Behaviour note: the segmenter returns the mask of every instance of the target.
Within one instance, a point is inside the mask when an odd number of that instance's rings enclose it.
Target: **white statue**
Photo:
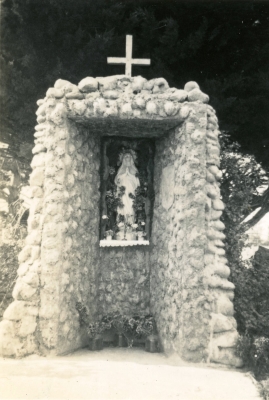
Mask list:
[[[120,214],[124,216],[125,223],[132,224],[134,223],[134,219],[135,213],[133,207],[133,199],[129,195],[135,196],[135,191],[140,184],[139,180],[137,176],[138,171],[134,163],[134,157],[130,150],[130,152],[125,152],[122,156],[122,163],[119,169],[115,178],[115,183],[118,189],[118,193],[120,193],[120,187],[124,186],[125,191],[121,199],[123,207],[118,207],[117,211],[118,215]]]

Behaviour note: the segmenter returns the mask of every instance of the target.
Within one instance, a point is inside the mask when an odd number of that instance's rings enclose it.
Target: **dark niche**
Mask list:
[[[101,185],[101,212],[100,239],[113,240],[149,240],[151,232],[151,223],[153,208],[154,196],[153,183],[154,161],[154,141],[151,139],[135,139],[112,137],[114,138],[104,138],[102,142]]]

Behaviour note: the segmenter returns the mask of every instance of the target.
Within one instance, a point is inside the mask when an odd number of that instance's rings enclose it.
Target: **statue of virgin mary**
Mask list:
[[[118,193],[120,191],[120,187],[124,186],[125,191],[121,199],[123,207],[118,207],[117,212],[118,216],[120,214],[124,216],[125,222],[132,224],[134,223],[134,217],[135,215],[133,207],[133,199],[129,196],[130,194],[135,195],[135,190],[140,184],[138,177],[136,176],[138,172],[134,162],[134,157],[131,151],[130,152],[126,151],[122,157],[122,163],[119,169],[115,178],[115,183],[118,189]]]

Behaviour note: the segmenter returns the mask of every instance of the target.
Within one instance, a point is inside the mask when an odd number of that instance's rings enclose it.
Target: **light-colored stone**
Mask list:
[[[35,155],[32,160],[31,165],[31,166],[33,169],[39,167],[44,167],[45,163],[45,155],[44,153],[40,153],[40,154]]]
[[[26,245],[31,245],[36,246],[40,244],[41,242],[41,231],[36,229],[37,230],[34,230],[27,236],[25,241]]]
[[[33,287],[24,282],[22,279],[18,279],[13,290],[12,295],[14,299],[19,300],[29,300],[34,296],[36,292],[36,288]]]
[[[235,321],[234,317],[228,317],[224,315],[220,314],[214,314],[212,315],[213,325],[213,332],[215,333],[219,333],[229,331],[234,331],[236,328],[236,319]]]
[[[196,129],[192,134],[191,132],[191,137],[194,143],[198,144],[203,142],[203,140],[205,136],[205,131]]]
[[[40,167],[37,168],[36,167],[32,173],[31,172],[30,179],[30,185],[33,186],[38,186],[42,187],[44,182],[44,168]]]
[[[173,93],[169,94],[168,98],[172,101],[183,102],[187,99],[188,95],[187,91],[178,89],[180,90],[175,90]]]
[[[234,348],[219,348],[215,346],[211,356],[211,361],[214,362],[222,364],[227,365],[233,366],[239,368],[243,366],[242,360],[236,356]]]
[[[147,81],[146,79],[140,76],[137,76],[133,78],[132,87],[133,92],[141,92],[141,89],[142,91],[144,85]]]
[[[106,99],[111,99],[111,100],[119,98],[120,94],[117,90],[108,90],[103,92],[103,97]]]
[[[39,285],[39,281],[38,274],[34,272],[28,272],[23,276],[22,277],[22,281],[35,288],[37,288]]]
[[[116,76],[109,76],[111,77],[106,77],[96,78],[98,82],[99,86],[99,90],[103,92],[107,90],[115,90],[117,87],[117,83],[118,77]]]
[[[122,105],[121,111],[124,116],[126,116],[131,117],[133,113],[132,107],[130,103],[126,103]]]
[[[81,92],[87,93],[94,92],[98,90],[98,82],[95,78],[91,77],[86,77],[79,82],[78,87]]]
[[[146,105],[146,112],[151,115],[158,114],[158,110],[157,105],[156,103],[152,101],[148,101]]]
[[[234,314],[234,309],[233,304],[228,297],[224,294],[218,294],[218,296],[216,300],[216,313],[220,313],[227,316],[233,316]]]
[[[31,334],[34,333],[37,326],[36,317],[32,316],[25,316],[21,321],[20,326],[18,331],[18,335],[21,337],[26,337]]]
[[[59,99],[63,97],[64,95],[64,91],[62,89],[50,88],[49,88],[46,93],[46,97],[49,98],[50,98],[50,97]]]
[[[52,123],[53,122],[56,125],[61,126],[64,122],[66,114],[66,108],[64,104],[62,103],[58,103],[55,108],[50,114],[48,117]]]
[[[87,108],[86,104],[84,102],[80,101],[79,101],[77,97],[69,97],[71,99],[75,99],[69,102],[69,105],[73,113],[76,115],[82,116],[85,112]]]
[[[32,247],[30,246],[25,246],[19,254],[18,257],[19,263],[24,263],[31,255]]]
[[[43,144],[37,144],[33,147],[32,152],[34,154],[38,154],[46,151],[47,149],[45,145]]]
[[[173,203],[174,199],[174,167],[175,166],[172,165],[165,167],[162,172],[161,183],[160,189],[162,206],[167,210],[170,209]]]
[[[180,110],[179,114],[182,119],[186,119],[187,118],[189,114],[191,109],[187,106],[183,106]]]
[[[60,252],[58,250],[54,249],[54,250],[45,251],[44,258],[45,262],[52,265],[57,263],[59,261],[60,257]]]
[[[77,86],[66,80],[59,79],[55,82],[54,86],[57,90],[58,89],[64,90],[65,93],[71,92],[77,88]]]
[[[209,96],[205,94],[197,88],[194,89],[188,92],[188,100],[191,101],[199,101],[203,103],[207,103],[209,100]]]
[[[187,92],[189,92],[195,89],[200,89],[199,85],[195,82],[193,81],[189,81],[191,82],[187,82],[184,87],[184,90]]]
[[[217,211],[223,211],[225,207],[224,203],[219,199],[215,199],[213,202],[213,209]]]
[[[29,315],[36,316],[38,312],[38,308],[36,306],[32,306],[31,303],[30,303],[23,301],[13,301],[4,312],[3,318],[7,320],[14,321],[20,320],[26,316]]]
[[[153,93],[164,93],[169,87],[168,82],[163,78],[157,78],[156,80],[155,78],[154,84],[152,90]]]

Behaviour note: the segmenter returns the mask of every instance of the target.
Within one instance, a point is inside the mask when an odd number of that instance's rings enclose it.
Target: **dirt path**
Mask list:
[[[81,350],[69,356],[53,358],[41,358],[33,356],[20,360],[0,359],[0,399],[25,399],[32,400],[47,399],[52,400],[56,399],[75,400],[85,399],[90,400],[241,400],[256,400],[260,399],[256,388],[251,378],[241,371],[211,366],[187,364],[173,358],[168,359],[162,354],[150,354],[138,348],[132,349],[106,349],[100,352],[90,352],[86,350]]]

